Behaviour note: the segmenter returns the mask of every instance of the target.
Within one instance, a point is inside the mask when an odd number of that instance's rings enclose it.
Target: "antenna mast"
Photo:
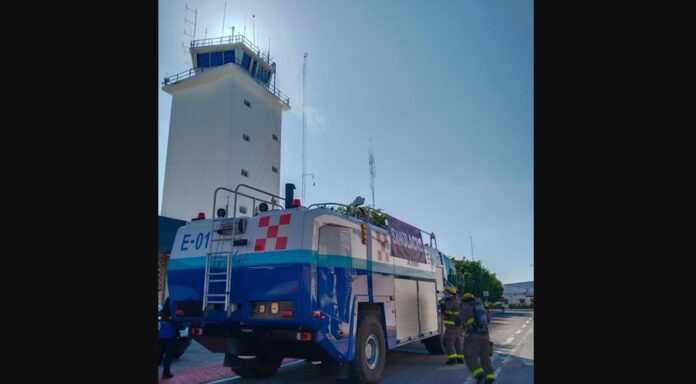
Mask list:
[[[303,99],[302,122],[302,201],[306,200],[305,199],[306,183],[306,142],[306,79],[307,61],[308,53],[306,52],[304,53],[303,74]]]
[[[224,35],[225,16],[226,12],[226,4],[227,2],[225,0],[224,7],[223,15],[222,30],[221,37],[225,36]]]
[[[189,12],[189,11],[194,13],[194,21],[192,22],[185,17],[185,24],[188,23],[193,25],[193,32],[192,34],[188,34],[184,28],[184,34],[190,37],[192,38],[190,39],[195,39],[196,32],[197,16],[197,8],[193,9],[189,8],[187,4],[185,4],[185,12]]]
[[[187,4],[185,4],[184,30],[183,31],[184,35],[190,37],[191,41],[195,39],[196,32],[197,16],[197,8],[193,9],[189,8]],[[184,44],[182,40],[182,50],[186,58],[185,64],[188,65],[190,64],[192,66],[191,58],[188,50],[188,46],[190,46],[190,39],[188,44]],[[194,16],[194,21],[192,22],[187,18],[186,13],[193,12]],[[188,33],[186,29],[186,24],[191,24],[193,27],[193,33]]]
[[[371,182],[370,186],[372,194],[372,207],[375,208],[375,202],[374,183],[374,179],[376,175],[375,167],[374,152],[372,142],[372,138],[370,138],[370,151],[369,160],[370,170]]]

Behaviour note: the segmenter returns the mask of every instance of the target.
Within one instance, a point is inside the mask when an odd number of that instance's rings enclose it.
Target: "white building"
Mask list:
[[[508,299],[508,304],[528,304],[533,303],[534,295],[534,284],[533,280],[528,282],[525,282],[506,284],[503,285],[503,296]]]
[[[282,112],[289,110],[289,99],[275,87],[276,66],[267,53],[263,53],[242,35],[192,41],[190,49],[194,68],[166,78],[162,89],[172,96],[171,114],[162,203],[162,215],[187,221],[203,211],[208,218],[212,215],[214,190],[218,187],[233,189],[239,184],[246,184],[280,196],[280,149]],[[253,214],[254,208],[249,200],[238,202],[237,214]],[[230,200],[229,210],[234,209]],[[222,208],[228,202],[222,201]]]

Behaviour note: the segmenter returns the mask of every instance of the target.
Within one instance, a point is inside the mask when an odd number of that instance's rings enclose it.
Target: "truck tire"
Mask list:
[[[444,342],[444,332],[432,337],[423,340],[426,349],[430,354],[441,355],[445,354]]]
[[[261,356],[257,357],[259,366],[253,367],[244,367],[234,368],[233,371],[240,376],[244,378],[267,378],[273,376],[278,370],[282,362],[282,358],[259,357]]]
[[[386,354],[385,339],[381,325],[377,318],[374,314],[369,314],[361,318],[358,327],[356,341],[356,353],[355,360],[349,363],[349,377],[348,381],[353,384],[374,384],[379,383],[382,379],[386,358]]]

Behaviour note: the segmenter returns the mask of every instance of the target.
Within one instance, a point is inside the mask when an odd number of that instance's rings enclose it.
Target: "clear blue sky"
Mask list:
[[[277,86],[290,98],[291,110],[283,114],[282,133],[281,185],[292,181],[301,195],[302,79],[303,52],[308,50],[308,133],[307,172],[315,174],[315,187],[309,178],[305,204],[320,202],[350,202],[359,194],[371,203],[368,157],[370,137],[374,142],[376,166],[375,195],[376,206],[397,218],[437,234],[439,250],[458,258],[471,258],[469,231],[473,237],[474,257],[506,283],[533,280],[533,167],[533,0],[396,1],[228,0],[225,16],[225,36],[234,24],[236,33],[242,33],[247,15],[246,35],[253,40],[252,13],[255,17],[256,44],[267,50],[269,36],[272,55],[278,66]],[[192,25],[184,23],[184,16],[193,21],[193,13],[185,13],[185,4],[198,10],[196,38],[221,36],[224,0],[159,0],[159,38],[158,89],[164,77],[190,68],[190,57],[180,46],[189,42],[183,31],[192,31]],[[159,196],[161,201],[171,102],[171,97],[159,90]]]

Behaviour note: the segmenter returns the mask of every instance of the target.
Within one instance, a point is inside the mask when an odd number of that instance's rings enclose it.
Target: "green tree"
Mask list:
[[[480,261],[473,261],[464,259],[460,260],[450,258],[455,265],[457,274],[464,277],[463,284],[458,284],[457,288],[458,292],[463,293],[468,292],[473,294],[483,300],[498,301],[503,292],[502,284],[495,274],[490,272],[482,265]],[[488,299],[483,296],[484,290],[489,292]]]
[[[338,206],[335,210],[350,216],[354,216],[363,219],[367,219],[368,213],[372,220],[368,220],[374,224],[378,224],[386,227],[386,218],[380,209],[369,209],[365,207],[356,207],[348,206],[346,207],[342,206]]]

